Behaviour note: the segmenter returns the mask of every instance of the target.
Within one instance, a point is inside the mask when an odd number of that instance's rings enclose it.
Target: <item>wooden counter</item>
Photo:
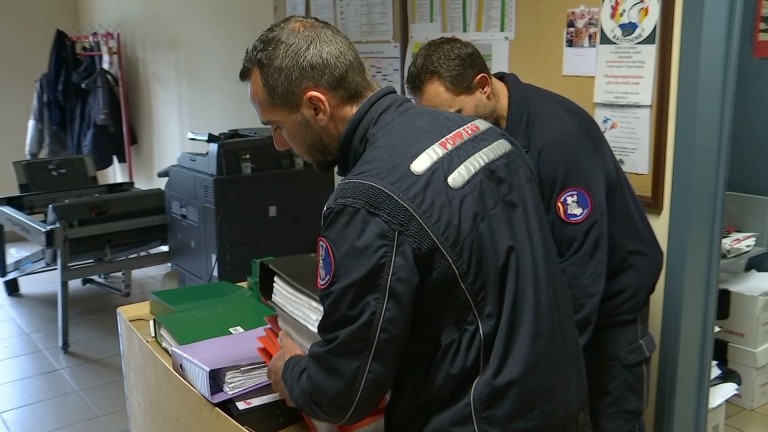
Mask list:
[[[150,320],[154,318],[149,311],[149,302],[142,302],[121,307],[117,309],[123,372],[125,380],[127,409],[130,430],[145,432],[192,431],[245,432],[250,431],[236,422],[200,395],[196,390],[173,371],[170,356],[155,342],[150,333]],[[308,430],[304,425],[297,425],[284,430],[284,432],[303,432]]]

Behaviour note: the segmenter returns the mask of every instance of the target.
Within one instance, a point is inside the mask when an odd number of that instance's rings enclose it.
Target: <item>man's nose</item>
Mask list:
[[[278,132],[277,134],[273,134],[273,140],[275,148],[279,151],[286,151],[290,149],[290,146],[286,139],[281,135],[283,134]]]

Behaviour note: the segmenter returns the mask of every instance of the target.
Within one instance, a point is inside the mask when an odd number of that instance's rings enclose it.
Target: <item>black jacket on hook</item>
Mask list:
[[[51,96],[46,99],[46,111],[51,125],[55,130],[66,131],[68,124],[68,112],[73,94],[75,90],[72,81],[72,74],[80,65],[80,61],[76,54],[74,44],[67,33],[57,28],[50,54],[48,70],[45,76],[47,90]]]
[[[81,66],[72,76],[72,80],[77,88],[74,94],[75,101],[70,124],[70,143],[69,150],[71,154],[79,154],[92,155],[96,170],[104,170],[112,165],[114,155],[120,163],[126,161],[120,100],[115,90],[117,83],[116,77],[101,67],[98,60],[98,56],[93,56],[88,60],[84,61]],[[98,46],[93,48],[98,51]]]

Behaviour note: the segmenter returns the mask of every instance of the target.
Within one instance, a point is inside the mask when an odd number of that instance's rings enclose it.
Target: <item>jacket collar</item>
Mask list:
[[[366,148],[368,139],[367,138],[368,132],[380,116],[381,116],[392,103],[379,103],[384,99],[393,96],[397,96],[394,88],[389,86],[379,90],[371,95],[358,109],[349,122],[342,135],[338,151],[338,175],[344,177],[351,171],[362,156]]]
[[[528,121],[528,95],[527,90],[524,84],[516,75],[511,73],[500,72],[493,75],[504,82],[508,90],[508,108],[506,124],[504,130],[518,142],[527,154],[530,148],[529,141],[530,141],[527,127]]]

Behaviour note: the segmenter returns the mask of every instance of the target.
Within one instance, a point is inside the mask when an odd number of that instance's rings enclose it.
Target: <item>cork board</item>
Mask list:
[[[593,92],[595,78],[562,76],[563,40],[567,10],[579,7],[582,3],[563,0],[531,1],[517,1],[516,37],[510,44],[510,71],[515,73],[524,81],[558,93],[574,101],[590,113],[594,113]],[[669,75],[674,7],[674,0],[660,0],[661,11],[657,55],[657,67],[651,126],[650,173],[645,175],[627,174],[639,198],[649,210],[660,211],[663,199],[669,88]],[[592,0],[583,4],[587,7],[601,7],[601,2]]]

